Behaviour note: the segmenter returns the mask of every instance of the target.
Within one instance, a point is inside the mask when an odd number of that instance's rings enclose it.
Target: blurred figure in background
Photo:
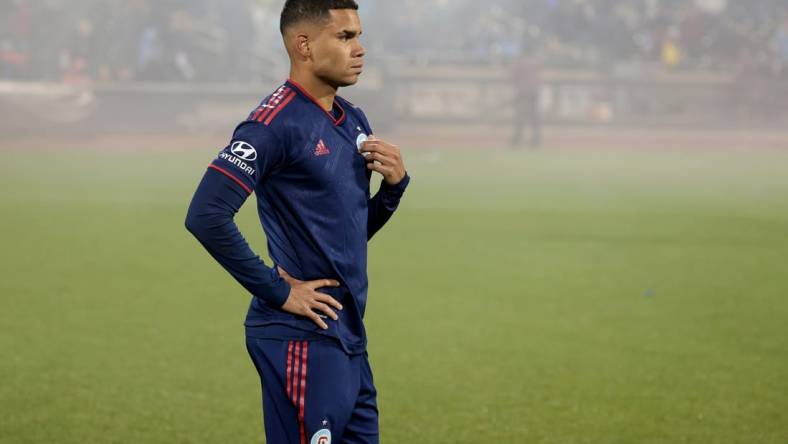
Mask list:
[[[786,14],[783,20],[782,26],[776,31],[773,42],[773,45],[776,56],[775,67],[776,75],[784,80],[788,80],[788,14]]]
[[[540,147],[542,142],[541,129],[541,122],[539,106],[540,100],[540,92],[542,85],[542,74],[543,64],[534,44],[523,45],[520,55],[514,61],[512,69],[512,81],[514,88],[514,99],[513,132],[510,144],[515,148],[520,146],[526,125],[530,126],[531,130],[530,147],[535,148]]]
[[[0,78],[23,78],[29,74],[30,64],[30,34],[31,26],[30,7],[27,0],[0,1],[0,34]]]
[[[663,67],[670,69],[674,69],[679,67],[682,60],[682,51],[679,45],[679,32],[677,28],[671,28],[668,32],[662,44],[660,56]]]

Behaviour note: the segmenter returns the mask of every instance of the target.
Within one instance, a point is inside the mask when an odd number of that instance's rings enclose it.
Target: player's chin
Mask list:
[[[345,87],[353,85],[357,83],[359,79],[360,75],[360,71],[359,73],[356,73],[350,74],[344,77],[338,82],[340,87]]]

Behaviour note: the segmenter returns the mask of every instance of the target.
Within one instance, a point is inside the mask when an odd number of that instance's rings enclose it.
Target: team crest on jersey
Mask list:
[[[358,135],[356,141],[357,149],[360,153],[360,151],[364,142],[368,141],[368,136],[364,133],[363,132]],[[361,153],[366,156],[370,153]]]
[[[321,429],[314,434],[310,440],[310,444],[331,444],[331,433],[329,429]]]
[[[231,148],[231,153],[237,157],[246,161],[250,162],[256,160],[257,156],[256,149],[248,143],[241,141],[237,141],[232,143]]]

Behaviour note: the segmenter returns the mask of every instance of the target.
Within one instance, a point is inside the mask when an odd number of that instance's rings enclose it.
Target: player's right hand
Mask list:
[[[342,305],[332,297],[326,294],[316,291],[318,288],[327,287],[337,287],[341,284],[338,281],[329,279],[322,279],[310,281],[301,281],[292,277],[282,268],[277,266],[277,270],[279,274],[291,287],[287,300],[281,308],[287,312],[308,317],[316,324],[323,329],[328,329],[327,325],[313,309],[318,309],[334,320],[338,320],[337,314],[333,311],[331,307],[341,310],[343,309]]]

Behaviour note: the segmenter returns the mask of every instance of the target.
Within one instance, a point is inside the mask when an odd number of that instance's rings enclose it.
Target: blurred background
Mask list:
[[[366,321],[379,399],[383,440],[394,443],[785,443],[788,438],[788,57],[788,0],[675,0],[359,0],[367,62],[359,84],[339,92],[364,109],[378,135],[401,146],[412,181],[397,215],[370,244],[370,293]],[[245,352],[242,323],[249,298],[182,227],[187,206],[208,163],[227,143],[234,127],[287,77],[289,66],[278,28],[282,0],[0,0],[0,246],[0,381],[0,443],[75,442],[262,442],[259,379]],[[268,262],[266,243],[253,204],[246,204],[236,219],[255,250]]]
[[[788,5],[782,0],[731,2],[724,0],[570,0],[414,1],[395,2],[366,1],[361,9],[370,69],[350,95],[369,108],[379,125],[389,127],[417,123],[506,123],[514,114],[517,92],[533,91],[543,124],[575,124],[785,127],[788,64]],[[223,129],[235,118],[227,108],[248,109],[252,95],[263,96],[288,74],[288,63],[277,28],[281,1],[231,0],[224,2],[194,0],[62,1],[4,0],[0,36],[0,74],[4,129],[31,128],[31,116],[93,132],[131,127],[135,130],[207,128]],[[44,103],[58,112],[39,113]],[[115,118],[120,107],[126,119]]]

